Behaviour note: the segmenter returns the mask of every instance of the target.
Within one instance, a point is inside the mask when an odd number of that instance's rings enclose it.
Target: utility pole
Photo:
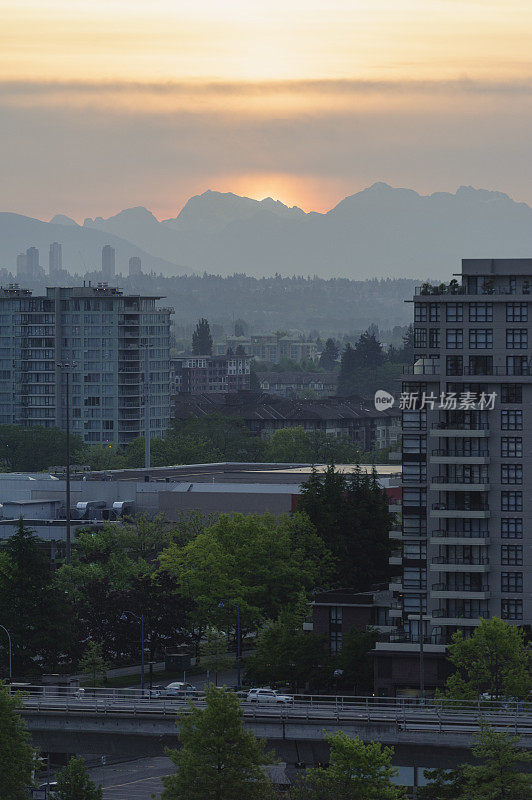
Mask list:
[[[420,697],[422,701],[424,701],[425,691],[425,682],[424,659],[424,631],[423,608],[423,601],[424,597],[422,591],[419,596],[420,602],[419,627],[419,636],[420,648],[419,652],[420,660]]]
[[[151,465],[151,443],[150,439],[151,435],[151,414],[150,403],[151,399],[150,384],[149,359],[150,350],[148,342],[145,347],[144,356],[144,413],[145,443],[145,467],[148,471]]]

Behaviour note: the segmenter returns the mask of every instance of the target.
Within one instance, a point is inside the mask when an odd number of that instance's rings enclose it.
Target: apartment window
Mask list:
[[[463,371],[463,356],[447,356],[446,361],[446,374],[450,376],[462,375]]]
[[[421,568],[411,567],[405,567],[403,570],[403,587],[406,589],[426,589],[426,570]]]
[[[523,539],[523,518],[501,518],[501,538],[506,539]]]
[[[415,489],[405,488],[403,491],[403,506],[407,506],[420,507],[426,506],[426,489]]]
[[[403,436],[403,453],[408,454],[424,454],[427,450],[427,443],[426,436],[410,436]]]
[[[427,552],[427,547],[426,543],[417,542],[415,543],[405,544],[403,548],[403,555],[404,559],[411,560],[425,560]]]
[[[469,322],[493,322],[493,303],[471,303],[469,306]]]
[[[501,511],[522,511],[523,509],[522,491],[501,491]]]
[[[528,332],[526,328],[506,329],[506,349],[526,349],[528,346]]]
[[[403,481],[408,482],[422,483],[426,481],[426,464],[418,462],[404,462],[402,473]]]
[[[429,328],[429,336],[428,343],[429,349],[438,349],[440,346],[440,328]]]
[[[342,648],[342,607],[332,607],[329,611],[329,622],[330,644],[331,652],[340,652]]]
[[[523,563],[523,554],[522,545],[501,545],[501,565],[521,566]]]
[[[530,371],[528,363],[526,356],[506,356],[507,375],[528,375]]]
[[[511,323],[514,322],[528,322],[528,305],[524,302],[512,302],[506,304],[506,321]]]
[[[518,384],[501,384],[501,403],[522,403],[522,385]]]
[[[403,413],[402,422],[403,430],[413,430],[417,429],[424,430],[426,429],[426,419],[427,421],[426,411],[404,411]]]
[[[513,620],[523,620],[523,604],[522,600],[504,599],[501,602],[501,615],[502,619]]]
[[[493,333],[492,329],[470,329],[469,334],[469,345],[470,349],[491,349],[493,346]]]
[[[451,329],[446,330],[446,345],[447,349],[461,349],[463,346],[463,329]]]
[[[427,348],[427,330],[424,328],[414,328],[414,347],[419,348]]]
[[[428,317],[427,310],[427,303],[416,303],[414,306],[414,322],[426,322]]]
[[[429,322],[439,322],[440,318],[440,309],[439,304],[435,303],[429,303]]]
[[[448,303],[446,307],[446,318],[447,322],[463,322],[463,303]]]
[[[427,601],[424,595],[421,599],[419,595],[409,595],[405,594],[403,600],[403,608],[406,613],[411,613],[420,612],[420,610],[425,614],[427,610]],[[422,608],[420,609],[420,600],[421,602]]]
[[[523,572],[501,572],[501,592],[510,593],[521,593],[523,590]]]
[[[501,411],[501,430],[522,430],[523,424],[522,410],[505,409]]]
[[[501,484],[522,484],[523,472],[522,464],[501,464]]]
[[[501,457],[506,458],[518,457],[517,458],[522,457],[522,437],[501,437]]]

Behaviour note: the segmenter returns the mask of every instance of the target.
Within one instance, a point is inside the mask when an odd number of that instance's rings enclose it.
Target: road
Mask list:
[[[91,779],[97,784],[101,784],[103,788],[103,800],[150,800],[153,794],[159,796],[163,789],[161,778],[175,770],[170,758],[162,757],[157,758],[144,758],[133,761],[91,768],[89,771]]]

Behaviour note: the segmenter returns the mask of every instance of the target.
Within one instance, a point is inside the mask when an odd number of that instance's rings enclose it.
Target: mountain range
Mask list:
[[[83,272],[99,267],[101,247],[109,242],[117,250],[117,272],[127,272],[127,259],[134,254],[142,258],[144,271],[154,271],[169,275],[204,271],[224,275],[242,273],[258,277],[280,274],[361,279],[368,277],[445,277],[458,270],[461,257],[532,257],[532,208],[500,192],[462,186],[454,193],[440,192],[425,196],[408,189],[394,188],[384,183],[377,183],[346,198],[326,213],[308,212],[268,198],[259,201],[229,193],[210,191],[191,198],[175,218],[160,221],[144,207],[128,208],[109,218],[87,218],[82,225],[61,214],[47,222],[9,213],[0,214],[0,265],[13,270],[17,253],[34,244],[41,250],[41,262],[45,263],[49,242],[63,242],[63,264],[70,272]]]

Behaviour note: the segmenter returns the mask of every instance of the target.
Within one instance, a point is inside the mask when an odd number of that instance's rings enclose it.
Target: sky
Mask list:
[[[234,192],[259,199],[269,196],[304,209],[322,211],[378,180],[423,192],[454,191],[461,184],[503,191],[532,205],[532,50],[532,3],[528,0],[264,0],[39,0],[0,0],[0,208],[45,219],[62,212],[82,221],[85,216],[108,216],[126,207],[144,205],[160,218],[175,216],[189,197],[209,189]]]

